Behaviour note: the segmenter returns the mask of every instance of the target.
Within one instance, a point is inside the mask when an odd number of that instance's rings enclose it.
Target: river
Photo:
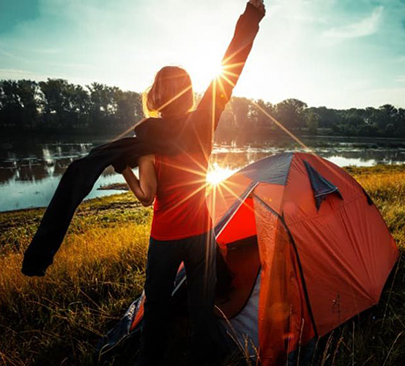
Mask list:
[[[0,211],[7,211],[33,207],[43,207],[48,205],[60,179],[67,166],[74,160],[85,155],[95,146],[108,141],[110,137],[89,137],[83,138],[63,136],[55,137],[28,137],[10,138],[0,137]],[[306,137],[302,138],[303,143],[321,156],[342,167],[351,165],[360,166],[372,166],[378,164],[400,164],[405,163],[405,141],[392,139],[323,137]],[[276,137],[272,140],[260,141],[222,141],[215,144],[211,158],[212,164],[209,176],[211,180],[217,180],[261,158],[283,152],[304,151],[303,147],[287,138]],[[100,187],[114,183],[124,182],[123,177],[115,173],[110,166],[104,172],[87,198],[99,197],[120,192],[116,190],[99,190]]]

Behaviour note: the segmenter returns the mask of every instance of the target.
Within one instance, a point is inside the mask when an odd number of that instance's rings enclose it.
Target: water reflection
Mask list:
[[[63,173],[72,161],[85,155],[95,146],[107,141],[109,139],[88,139],[92,142],[74,141],[44,141],[40,139],[21,139],[13,141],[0,141],[0,211],[12,210],[21,208],[46,206],[49,202]],[[388,164],[405,163],[405,141],[400,140],[356,139],[347,139],[330,137],[320,138],[303,138],[303,142],[320,155],[340,166],[354,165],[361,166],[369,166],[377,164]],[[216,144],[210,162],[219,169],[216,170],[232,172],[264,157],[283,152],[303,151],[288,139],[278,136],[271,139],[247,141],[242,135],[239,139],[230,141],[223,139]],[[122,176],[116,174],[110,166],[104,172],[89,195],[89,198],[111,194],[116,191],[103,191],[97,190],[100,186],[124,181]]]

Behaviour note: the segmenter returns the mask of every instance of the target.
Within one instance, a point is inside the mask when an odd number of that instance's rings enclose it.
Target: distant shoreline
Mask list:
[[[84,86],[72,83],[64,79],[50,79],[46,81],[20,80],[0,80],[0,93],[2,100],[0,107],[0,132],[8,135],[12,129],[18,133],[36,130],[43,134],[51,133],[62,134],[68,133],[91,134],[95,131],[102,131],[109,134],[133,129],[136,123],[145,117],[142,102],[142,93],[121,90],[117,87],[96,83]],[[324,106],[314,107],[296,98],[288,98],[276,104],[265,100],[233,96],[222,113],[216,135],[228,138],[234,138],[241,134],[251,137],[263,135],[283,135],[280,126],[299,136],[307,134],[320,135],[386,137],[405,137],[405,109],[387,103],[378,107],[336,109]],[[201,95],[195,94],[197,106]]]
[[[93,137],[107,140],[115,138],[118,136],[135,136],[130,130],[126,135],[122,135],[123,131],[121,129],[107,130],[37,130],[30,129],[26,130],[22,129],[4,129],[0,128],[0,144],[3,140],[16,137],[19,138],[34,137],[41,138],[82,138],[80,137],[86,138]],[[306,133],[306,131],[302,131],[293,133],[300,138],[321,138],[359,140],[395,141],[402,142],[405,146],[405,138],[396,136],[364,136],[333,134],[328,131],[324,133],[310,134]],[[281,131],[273,131],[268,136],[270,140],[273,137],[284,137],[289,138],[286,134]],[[254,140],[254,136],[247,136],[248,140],[246,141]],[[242,128],[239,133],[243,135],[244,131]],[[232,140],[241,136],[236,136],[229,139]],[[223,136],[217,136],[218,140]]]

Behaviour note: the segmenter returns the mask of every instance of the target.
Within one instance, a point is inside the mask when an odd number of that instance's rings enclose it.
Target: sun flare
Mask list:
[[[210,72],[212,78],[219,78],[223,76],[225,71],[225,67],[222,65],[221,64],[213,66]]]
[[[188,62],[186,61],[183,65],[190,74],[192,78],[194,88],[199,91],[203,91],[213,79],[219,79],[224,73],[224,68],[220,61],[215,57],[206,57],[208,56],[197,59],[193,59]]]
[[[209,168],[206,178],[207,184],[214,186],[219,184],[233,174],[236,170],[237,169],[231,169],[227,167],[222,167],[217,163],[213,163]]]

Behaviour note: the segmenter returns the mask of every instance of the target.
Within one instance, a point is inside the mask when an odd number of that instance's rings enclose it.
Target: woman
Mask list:
[[[194,111],[194,96],[190,77],[184,69],[172,66],[164,67],[157,73],[153,84],[144,96],[144,110],[148,117],[136,130],[137,136],[144,141],[160,139],[173,141],[171,151],[144,156],[139,159],[139,180],[128,166],[122,173],[134,194],[145,207],[155,202],[146,272],[144,318],[141,358],[141,365],[158,365],[165,348],[169,331],[170,299],[179,265],[184,261],[187,277],[189,312],[193,328],[192,351],[194,365],[206,362],[212,354],[215,325],[213,316],[215,275],[215,241],[212,229],[212,224],[205,200],[206,173],[213,142],[212,138],[222,112],[240,75],[258,29],[258,24],[265,13],[263,0],[250,0],[238,21],[233,39],[222,61],[224,74],[213,80],[198,106]]]

